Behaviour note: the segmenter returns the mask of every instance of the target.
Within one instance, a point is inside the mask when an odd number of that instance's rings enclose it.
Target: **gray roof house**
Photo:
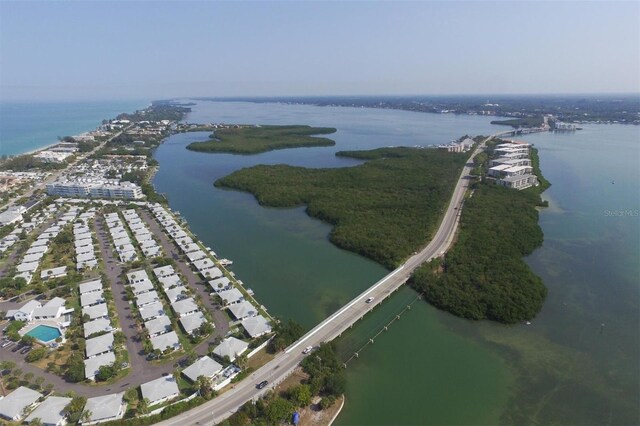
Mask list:
[[[80,294],[82,294],[97,291],[101,291],[102,289],[102,284],[101,280],[91,280],[93,281],[84,282],[79,284],[79,288]]]
[[[187,298],[175,302],[171,304],[171,306],[176,314],[180,317],[194,313],[199,310],[198,306],[193,298]]]
[[[248,318],[242,320],[241,323],[249,335],[253,338],[259,337],[267,333],[271,332],[271,327],[269,324],[267,319],[260,315]]]
[[[91,358],[97,355],[113,350],[114,338],[113,333],[109,333],[93,338],[85,340],[86,345],[85,350],[86,354],[86,358]]]
[[[130,284],[140,282],[145,280],[149,280],[148,273],[144,270],[138,270],[127,273],[127,279]]]
[[[244,295],[235,287],[230,289],[221,291],[218,294],[222,301],[223,305],[229,305],[233,304],[238,303],[244,300]]]
[[[231,362],[238,356],[243,354],[248,348],[249,344],[241,340],[234,337],[228,337],[223,340],[218,346],[214,348],[213,353],[221,358],[228,356]]]
[[[10,420],[18,420],[22,418],[24,412],[35,404],[43,395],[29,388],[22,386],[20,386],[7,396],[0,400],[0,417]]]
[[[83,422],[82,425],[88,425],[94,423],[118,420],[122,418],[126,410],[127,404],[123,401],[124,392],[106,395],[92,398],[88,398],[84,410],[88,411],[92,414],[89,417],[88,422]]]
[[[222,277],[220,278],[214,279],[209,281],[208,283],[212,290],[212,291],[217,292],[222,291],[222,290],[227,288],[231,283],[231,281],[226,277]]]
[[[259,310],[255,307],[248,301],[244,301],[237,304],[231,305],[228,308],[231,313],[239,320],[257,315]]]
[[[164,265],[166,266],[157,267],[153,269],[154,273],[158,278],[175,274],[175,272],[174,268],[170,265]]]
[[[183,370],[182,373],[184,376],[192,382],[195,382],[199,376],[204,376],[210,378],[212,378],[222,370],[222,365],[207,356],[198,359],[191,365]]]
[[[113,364],[116,360],[114,352],[109,351],[100,355],[84,360],[85,370],[85,377],[90,380],[95,380],[95,376],[98,374],[100,366],[107,366]]]
[[[134,284],[130,286],[135,296],[136,295],[155,289],[151,281],[147,280],[143,281],[141,281]]]
[[[182,286],[178,286],[165,290],[165,294],[171,303],[178,301],[178,300],[186,298],[188,293],[186,287]]]
[[[162,277],[158,278],[158,279],[161,284],[161,285],[165,290],[173,287],[181,285],[182,283],[178,275],[172,275],[170,276]]]
[[[136,299],[135,302],[138,307],[142,307],[158,301],[159,301],[159,297],[157,292],[154,290],[152,290],[147,292],[136,295]]]
[[[181,345],[179,341],[178,337],[175,331],[170,331],[170,332],[162,334],[157,335],[150,338],[151,343],[154,349],[158,349],[164,352],[168,348],[175,350],[180,349]]]
[[[168,332],[172,330],[171,324],[171,320],[166,316],[160,316],[144,323],[145,327],[146,327],[148,332],[151,337]]]
[[[202,312],[199,311],[190,315],[182,316],[179,320],[180,324],[187,334],[191,334],[203,324],[207,320]]]
[[[91,320],[98,318],[104,317],[108,316],[108,309],[106,303],[102,303],[100,304],[86,307],[82,308],[82,315],[88,315]]]
[[[92,292],[81,294],[80,299],[80,303],[82,307],[90,306],[106,302],[102,291],[95,291],[97,292]]]
[[[159,378],[146,383],[141,384],[141,393],[143,398],[148,398],[150,406],[164,402],[179,396],[179,390],[174,377],[170,375],[168,376]]]
[[[161,302],[159,301],[144,306],[139,309],[139,312],[143,321],[146,321],[153,318],[165,315],[164,308]]]
[[[38,417],[44,426],[62,426],[66,424],[64,409],[71,402],[72,398],[53,396],[49,396],[45,401],[36,408],[25,420],[29,423]]]
[[[92,334],[104,331],[109,331],[113,330],[110,319],[102,317],[91,321],[89,321],[83,324],[84,332],[84,337],[86,338]]]

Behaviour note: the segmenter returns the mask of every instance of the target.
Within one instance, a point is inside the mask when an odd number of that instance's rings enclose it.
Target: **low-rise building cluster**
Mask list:
[[[56,222],[43,231],[31,245],[24,255],[21,262],[16,267],[17,272],[15,276],[24,278],[27,283],[31,282],[36,271],[40,266],[40,262],[49,249],[51,242],[61,231],[67,224],[75,220],[78,215],[80,208],[76,206],[70,206],[68,211],[62,215]],[[50,278],[48,274],[45,274],[44,279]],[[53,270],[52,273],[57,271]]]
[[[103,214],[113,243],[119,259],[122,263],[138,260],[138,255],[130,237],[126,230],[122,221],[116,212]]]
[[[533,174],[533,170],[529,156],[530,144],[522,142],[509,142],[496,145],[493,152],[499,155],[499,157],[491,160],[487,175],[496,179],[496,184],[506,187],[521,190],[538,184],[537,177]]]
[[[124,219],[132,233],[140,250],[146,258],[150,258],[162,256],[162,250],[145,224],[144,224],[139,216],[133,208],[122,211]]]

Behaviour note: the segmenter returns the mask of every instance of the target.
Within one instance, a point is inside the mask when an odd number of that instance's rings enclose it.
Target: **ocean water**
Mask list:
[[[0,155],[14,155],[21,154],[45,147],[58,142],[57,138],[93,130],[100,125],[102,120],[112,118],[123,112],[133,112],[148,105],[149,101],[95,101],[97,102],[32,103],[0,102]]]

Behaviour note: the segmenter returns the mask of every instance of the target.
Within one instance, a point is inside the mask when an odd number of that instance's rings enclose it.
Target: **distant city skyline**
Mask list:
[[[640,2],[626,2],[216,2],[33,2],[1,1],[0,6],[0,100],[7,101],[133,99],[153,99],[183,97],[314,96],[347,95],[577,94],[640,93]]]

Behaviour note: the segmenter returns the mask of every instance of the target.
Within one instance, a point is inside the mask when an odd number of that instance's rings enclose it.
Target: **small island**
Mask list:
[[[327,138],[314,136],[334,133],[337,129],[324,127],[314,127],[303,125],[267,125],[263,126],[232,126],[216,129],[208,141],[190,143],[186,149],[200,152],[223,153],[250,155],[280,149],[304,147],[318,147],[335,145],[335,141]]]

